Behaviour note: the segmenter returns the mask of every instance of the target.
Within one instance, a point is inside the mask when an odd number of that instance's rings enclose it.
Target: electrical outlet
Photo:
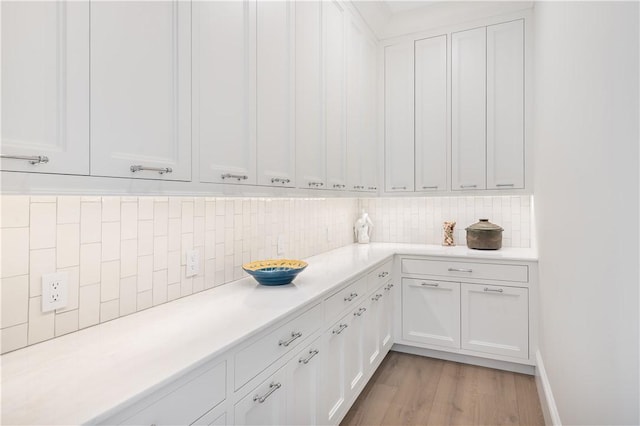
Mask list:
[[[58,272],[60,273],[42,274],[42,312],[46,312],[66,307],[68,302],[68,272]]]
[[[284,255],[285,251],[285,248],[284,235],[279,235],[277,239],[277,255]]]
[[[197,275],[200,271],[200,256],[198,250],[186,250],[186,277],[191,277]]]

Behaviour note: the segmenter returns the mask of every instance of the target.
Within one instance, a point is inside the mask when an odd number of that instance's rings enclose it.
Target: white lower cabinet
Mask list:
[[[348,339],[352,336],[347,331],[351,325],[353,315],[349,313],[337,322],[323,334],[323,346],[326,351],[326,355],[323,367],[323,376],[321,380],[321,386],[323,398],[321,416],[319,420],[319,424],[336,424],[345,408],[345,402],[347,394],[346,380],[347,352],[349,345]]]
[[[286,369],[282,368],[275,373],[248,394],[235,405],[235,424],[240,425],[280,425],[285,424],[286,416]]]
[[[321,368],[323,360],[325,356],[325,352],[321,346],[322,339],[320,337],[304,349],[287,364],[287,381],[290,386],[287,390],[287,424],[300,425],[309,425],[318,424],[320,411],[320,388]]]

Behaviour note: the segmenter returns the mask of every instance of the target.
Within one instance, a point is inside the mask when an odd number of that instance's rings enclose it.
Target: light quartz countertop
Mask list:
[[[3,355],[0,359],[1,377],[2,424],[78,424],[102,420],[114,414],[126,404],[139,400],[181,375],[214,358],[238,343],[258,333],[289,314],[312,303],[363,272],[397,255],[442,256],[507,261],[537,261],[537,253],[531,249],[504,248],[498,251],[477,251],[462,247],[446,247],[431,245],[374,243],[366,245],[350,245],[308,258],[309,267],[290,285],[278,287],[262,287],[249,277],[95,326]]]

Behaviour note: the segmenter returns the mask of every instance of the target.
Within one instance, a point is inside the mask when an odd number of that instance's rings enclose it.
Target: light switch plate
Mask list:
[[[200,271],[200,256],[198,250],[186,250],[186,277],[191,277],[197,275]]]
[[[68,272],[57,272],[59,273],[42,274],[42,312],[46,312],[66,307],[68,302]]]

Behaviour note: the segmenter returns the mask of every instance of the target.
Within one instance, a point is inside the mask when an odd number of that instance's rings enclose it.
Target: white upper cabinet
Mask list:
[[[486,189],[486,165],[485,161],[486,129],[486,27],[453,33],[452,38],[452,190]]]
[[[325,127],[327,158],[327,189],[346,189],[347,181],[346,175],[347,171],[346,157],[345,82],[345,11],[342,5],[334,0],[329,0],[323,3],[325,78]]]
[[[347,137],[347,184],[349,190],[364,190],[362,171],[363,167],[362,160],[362,152],[366,148],[363,136],[363,125],[365,100],[364,99],[365,88],[364,73],[364,34],[353,19],[347,19],[346,58],[346,115]]]
[[[377,42],[369,38],[365,38],[364,43],[363,72],[362,77],[364,90],[363,97],[363,112],[361,134],[362,150],[357,154],[361,157],[363,183],[366,191],[378,191],[378,162],[379,154],[377,138],[378,125],[378,121],[377,117],[378,113],[377,107],[378,103],[377,56],[378,49]]]
[[[487,189],[524,188],[524,36],[523,19],[487,27]]]
[[[386,46],[384,50],[384,71],[385,151],[385,191],[390,192],[414,191],[414,47],[413,42],[403,42],[395,45]]]
[[[85,2],[1,2],[2,93],[1,170],[73,174],[89,174],[89,5]]]
[[[257,163],[258,185],[295,186],[295,44],[295,5],[293,1],[259,1],[257,5],[257,144],[258,159]]]
[[[193,3],[193,121],[194,145],[199,147],[200,180],[204,182],[256,184],[256,32],[256,1],[199,1]]]
[[[296,105],[296,149],[297,183],[299,187],[321,189],[326,187],[326,147],[324,135],[324,93],[323,82],[322,37],[322,13],[323,3],[319,1],[306,1],[296,3]]]
[[[91,2],[91,60],[91,110],[91,175],[154,179],[191,180],[191,4],[187,2],[97,2]]]
[[[415,41],[415,190],[428,192],[437,191],[443,191],[447,189],[447,163],[448,128],[447,111],[447,35]]]

